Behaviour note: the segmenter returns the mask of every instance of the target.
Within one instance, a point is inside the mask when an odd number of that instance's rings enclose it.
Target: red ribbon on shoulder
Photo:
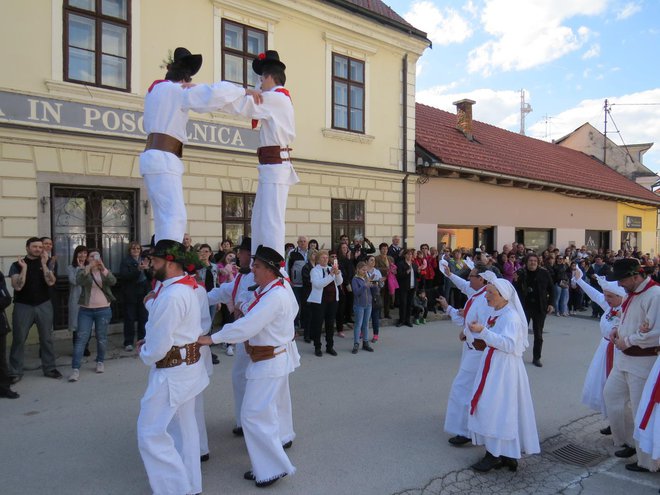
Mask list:
[[[284,94],[291,99],[291,97],[290,92],[285,88],[281,87],[274,90],[276,92]],[[258,126],[259,120],[257,119],[252,119],[251,126],[252,124],[252,129],[254,129]]]
[[[190,276],[191,275],[186,275],[172,284],[172,285],[176,284],[180,284],[188,286],[194,289],[196,289],[198,286],[197,282],[194,277]]]
[[[157,84],[167,81],[165,80],[155,80],[150,86],[148,89],[148,93],[150,93]]]

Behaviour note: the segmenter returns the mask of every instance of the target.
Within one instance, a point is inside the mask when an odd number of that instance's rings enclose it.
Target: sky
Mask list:
[[[426,50],[417,65],[417,101],[455,113],[452,102],[464,98],[476,100],[472,115],[475,119],[517,132],[520,128],[520,90],[524,90],[525,100],[533,109],[525,118],[526,135],[546,140],[559,139],[588,121],[603,133],[605,99],[610,106],[607,136],[617,144],[656,143],[643,157],[643,164],[655,172],[660,172],[660,31],[660,0],[384,0],[387,4],[414,26],[427,33],[434,46]]]

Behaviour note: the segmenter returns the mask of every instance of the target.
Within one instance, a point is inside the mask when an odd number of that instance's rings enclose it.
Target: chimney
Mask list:
[[[473,141],[472,106],[477,102],[469,99],[461,99],[452,103],[457,106],[457,129],[461,131],[465,135],[468,140]]]

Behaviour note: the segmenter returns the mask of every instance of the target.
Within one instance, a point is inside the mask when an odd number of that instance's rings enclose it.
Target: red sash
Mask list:
[[[232,291],[231,298],[232,305],[235,305],[235,298],[239,287],[240,281],[242,277],[243,273],[239,273],[236,279],[235,280],[234,287]]]
[[[277,287],[284,287],[284,285],[281,280],[278,280],[277,282],[270,287],[267,291],[257,294],[256,293],[255,299],[250,305],[247,310],[248,312],[259,302],[261,298],[273,289]]]
[[[623,303],[622,308],[623,314],[621,320],[621,325],[624,322],[627,310],[630,304],[634,297],[643,293],[652,287],[659,285],[654,280],[650,279],[645,288],[638,292],[634,292],[628,295],[628,297]]]
[[[656,378],[656,380],[650,399],[639,427],[641,430],[645,430],[654,408],[656,404],[660,403],[660,373]]]
[[[155,80],[150,86],[148,89],[148,93],[150,93],[154,87],[158,84],[167,81],[165,80]]]
[[[614,344],[612,341],[608,341],[607,347],[606,350],[606,377],[609,377],[613,367],[614,351]]]
[[[467,325],[468,321],[467,316],[472,304],[477,297],[486,291],[486,287],[484,287],[470,298],[464,308],[464,320]]]
[[[286,89],[282,87],[281,87],[274,90],[276,92],[285,94],[290,99],[291,99],[290,92]],[[252,119],[251,123],[252,129],[256,128],[259,122],[259,119]]]
[[[481,378],[478,386],[471,401],[470,415],[473,415],[475,411],[480,398],[482,394],[484,389],[487,376],[489,372],[492,358],[495,348],[489,347],[485,360]],[[494,325],[499,316],[495,316],[488,319],[487,327],[490,328]]]

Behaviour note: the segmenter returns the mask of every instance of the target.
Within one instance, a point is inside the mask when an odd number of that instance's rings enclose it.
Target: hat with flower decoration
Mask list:
[[[261,53],[253,60],[252,65],[253,70],[257,75],[262,75],[264,68],[270,66],[276,66],[284,70],[286,69],[286,65],[280,61],[279,55],[277,51],[273,50],[268,50],[264,53]]]
[[[256,260],[259,260],[265,264],[269,268],[275,272],[280,277],[280,269],[284,267],[285,261],[283,257],[275,250],[267,246],[259,245],[255,253],[252,258]]]
[[[194,251],[186,251],[182,243],[173,240],[165,239],[161,239],[156,244],[149,256],[161,258],[167,261],[174,262],[180,264],[184,270],[189,273],[196,271],[201,265],[200,261],[196,252]]]

